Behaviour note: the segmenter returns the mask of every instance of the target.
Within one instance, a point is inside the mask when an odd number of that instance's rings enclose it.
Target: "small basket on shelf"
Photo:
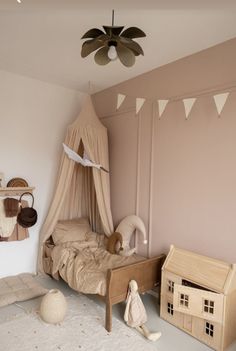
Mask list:
[[[26,180],[22,178],[16,177],[18,178],[13,178],[7,183],[7,187],[27,187],[29,186]]]

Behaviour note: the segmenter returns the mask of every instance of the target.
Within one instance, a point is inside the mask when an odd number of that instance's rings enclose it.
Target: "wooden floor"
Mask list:
[[[148,320],[147,325],[151,331],[161,331],[162,335],[160,339],[153,344],[158,351],[210,351],[213,350],[166,322],[159,317],[159,308],[156,297],[146,293],[142,298],[144,304],[147,312]],[[24,302],[20,302],[17,307],[15,304],[9,306],[0,308],[0,324],[19,313],[19,309],[23,308],[29,311],[34,307],[40,305],[41,298],[38,298]],[[49,278],[45,278],[39,277],[38,279],[42,285],[49,289],[56,288],[60,289],[64,293],[65,297],[77,293],[71,289],[63,282],[58,282]],[[113,316],[123,321],[123,316],[125,307],[124,303],[113,306]],[[95,296],[86,295],[102,306],[104,306],[104,314],[105,312],[105,304]],[[226,350],[229,351],[236,351],[236,342]]]

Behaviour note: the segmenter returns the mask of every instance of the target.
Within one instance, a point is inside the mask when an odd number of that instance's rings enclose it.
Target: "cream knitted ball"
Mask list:
[[[60,290],[56,289],[51,289],[43,298],[40,307],[40,317],[46,322],[52,324],[56,324],[62,322],[65,316],[67,309],[67,303],[65,298],[63,294]]]

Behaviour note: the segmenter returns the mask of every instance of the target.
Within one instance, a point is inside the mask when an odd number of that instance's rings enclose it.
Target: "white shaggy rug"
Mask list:
[[[151,342],[142,337],[139,333],[125,325],[126,324],[113,317],[113,325],[112,332],[108,333],[104,327],[105,310],[93,301],[82,295],[72,296],[67,298],[68,306],[67,314],[64,321],[59,325],[52,325],[44,323],[40,318],[36,312],[26,313],[22,313],[11,320],[0,324],[0,351],[69,351],[108,351],[112,350],[125,351],[152,351],[157,350]]]

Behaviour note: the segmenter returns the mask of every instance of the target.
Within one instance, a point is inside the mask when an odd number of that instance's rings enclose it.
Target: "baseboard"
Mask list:
[[[155,289],[149,290],[148,289],[147,293],[153,296],[158,299],[159,299],[160,295],[159,293],[159,289],[157,288],[153,288]]]

